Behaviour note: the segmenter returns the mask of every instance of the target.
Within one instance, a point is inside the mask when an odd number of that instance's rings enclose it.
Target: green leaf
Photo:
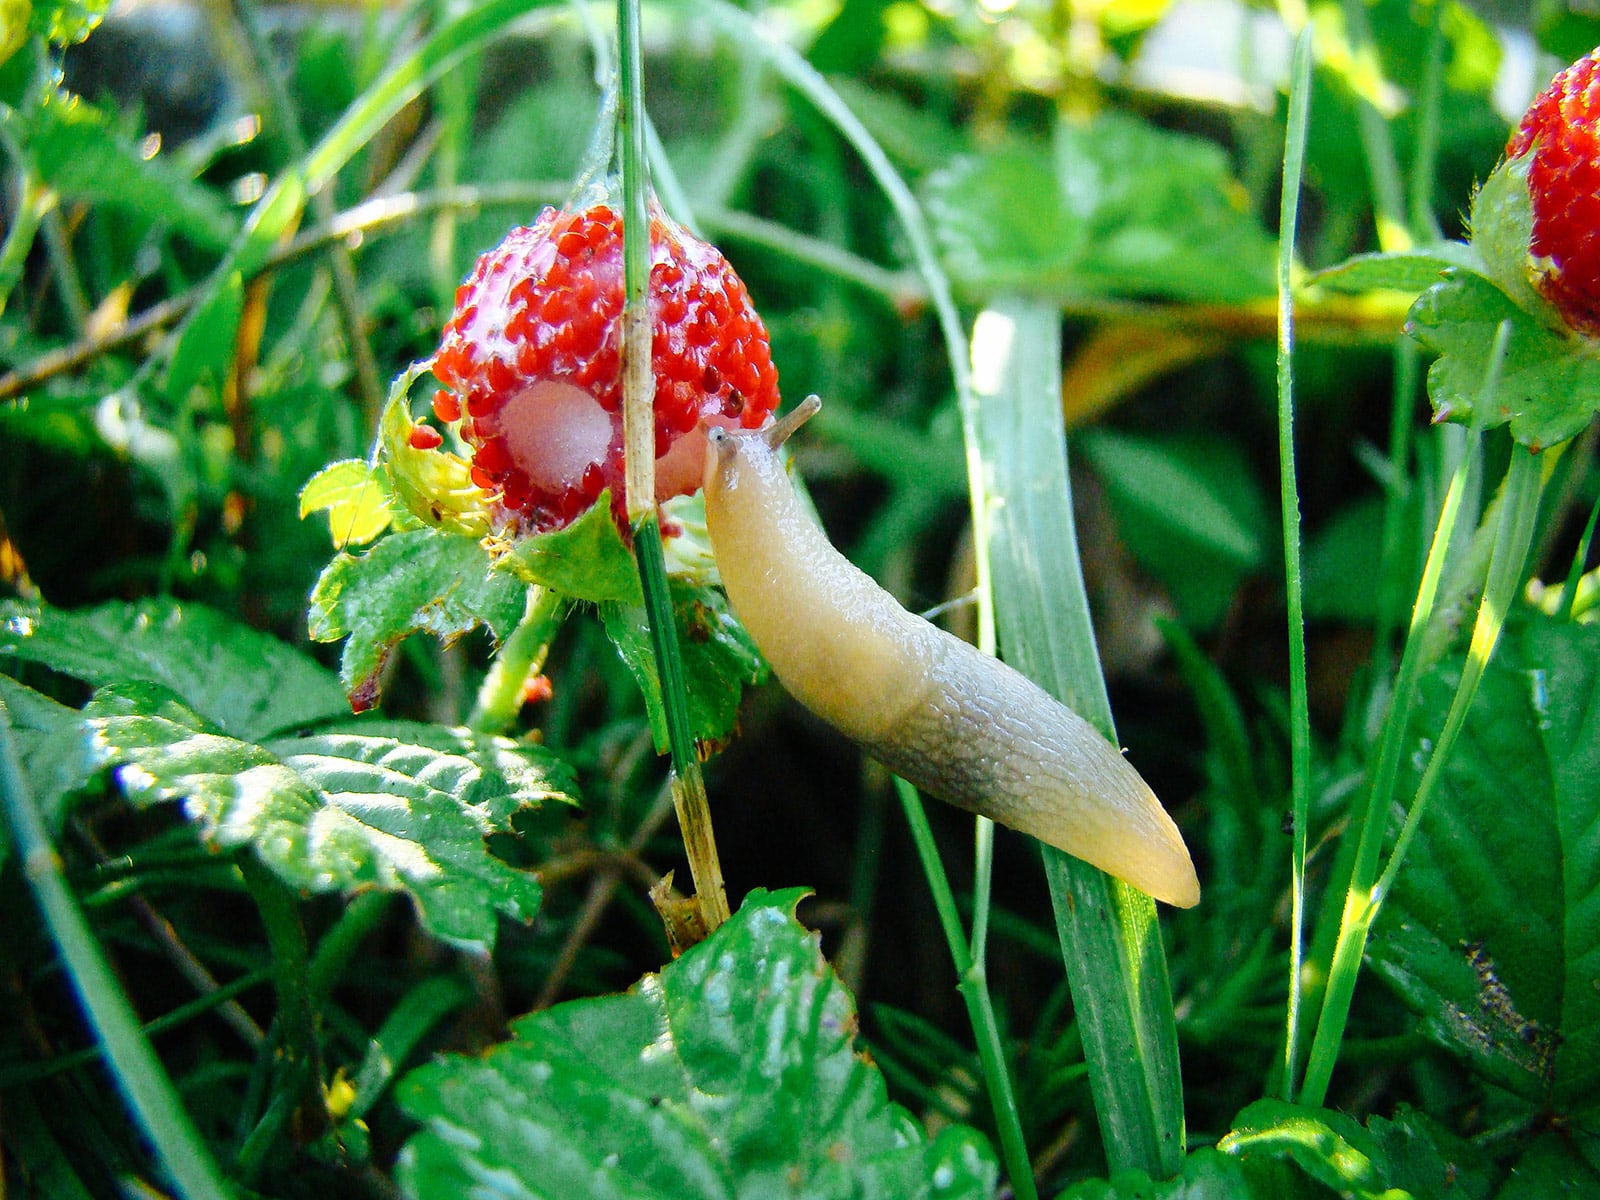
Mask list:
[[[589,509],[565,529],[519,538],[499,562],[500,567],[531,583],[544,586],[563,595],[590,602],[641,605],[643,600],[638,571],[631,551],[623,541],[612,514],[609,489],[604,490]]]
[[[1458,1136],[1422,1111],[1401,1104],[1391,1119],[1376,1115],[1368,1118],[1367,1129],[1376,1144],[1378,1156],[1386,1165],[1389,1182],[1419,1200],[1489,1200],[1499,1173],[1486,1150]]]
[[[927,209],[948,268],[957,282],[978,293],[1014,292],[1030,296],[1134,295],[1189,300],[1238,301],[1272,295],[1274,244],[1254,216],[1221,148],[1202,138],[1164,131],[1122,113],[1103,113],[1086,126],[1060,125],[1054,146],[1016,140],[996,150],[961,156],[929,178],[926,188]]]
[[[976,1131],[952,1124],[929,1139],[907,1112],[887,1101],[882,1075],[854,1049],[857,1016],[849,993],[820,956],[816,938],[792,917],[800,890],[770,894],[757,889],[734,917],[704,942],[624,994],[564,1004],[514,1023],[514,1038],[481,1056],[449,1058],[414,1071],[400,1084],[401,1105],[424,1127],[403,1148],[396,1175],[406,1194],[419,1198],[497,1193],[532,1199],[799,1196],[905,1200],[989,1197],[997,1179],[991,1150]]]
[[[1255,1102],[1237,1116],[1233,1129],[1218,1142],[1218,1149],[1239,1158],[1248,1168],[1263,1162],[1290,1162],[1303,1173],[1339,1195],[1360,1200],[1407,1200],[1405,1193],[1390,1190],[1382,1169],[1381,1150],[1376,1140],[1352,1118],[1340,1112],[1306,1107],[1269,1099]]]
[[[488,553],[477,540],[457,534],[424,529],[390,534],[362,555],[338,554],[325,568],[312,593],[308,633],[318,642],[348,637],[341,659],[341,677],[357,712],[377,703],[380,670],[396,643],[415,633],[428,632],[448,643],[483,625],[499,640],[511,634],[525,608],[525,586],[510,575],[493,569]]]
[[[32,113],[29,143],[41,181],[66,199],[87,201],[132,213],[153,224],[168,226],[202,248],[213,251],[223,251],[239,229],[239,222],[213,191],[193,181],[160,153],[147,158],[133,140],[116,129],[103,111],[82,99],[58,91]],[[70,19],[74,28],[81,28],[90,9],[84,5]]]
[[[299,495],[299,515],[302,520],[317,512],[327,512],[331,538],[337,550],[368,543],[386,531],[393,521],[394,513],[389,504],[387,477],[362,459],[345,459],[330,464],[319,471],[305,484]]]
[[[1511,435],[1534,451],[1560,443],[1582,431],[1600,408],[1600,350],[1587,339],[1559,334],[1525,312],[1490,280],[1469,271],[1455,270],[1420,296],[1410,311],[1406,329],[1420,343],[1440,356],[1430,367],[1427,382],[1436,420],[1475,421],[1498,325],[1509,320],[1511,332],[1500,376],[1494,411],[1482,416],[1488,428],[1509,422]]]
[[[1102,480],[1122,535],[1142,566],[1163,583],[1187,625],[1207,629],[1222,617],[1243,579],[1263,562],[1271,523],[1260,489],[1251,485],[1249,467],[1236,447],[1217,439],[1148,438],[1096,429],[1079,434],[1073,443]]]
[[[1058,1200],[1249,1200],[1255,1196],[1263,1200],[1276,1200],[1272,1192],[1253,1186],[1250,1178],[1237,1159],[1211,1148],[1202,1148],[1191,1153],[1184,1161],[1181,1175],[1174,1179],[1154,1181],[1144,1172],[1133,1170],[1117,1172],[1108,1180],[1085,1180],[1073,1185],[1059,1195]]]
[[[417,427],[407,396],[412,383],[429,369],[429,362],[415,363],[394,380],[380,423],[376,461],[384,470],[390,493],[415,517],[428,526],[476,538],[485,537],[490,531],[487,495],[472,481],[468,461],[442,448],[422,450],[411,445],[411,434]]]
[[[1600,1194],[1600,1171],[1578,1156],[1574,1143],[1578,1140],[1565,1133],[1553,1131],[1538,1137],[1511,1167],[1506,1182],[1496,1196],[1496,1200],[1546,1200],[1553,1197],[1574,1197]],[[1587,1131],[1593,1126],[1578,1126]]]
[[[131,604],[115,603],[73,612],[20,602],[0,602],[0,657],[36,663],[96,686],[142,681],[162,684],[202,717],[228,735],[250,739],[348,714],[348,704],[335,678],[307,656],[276,639],[235,622],[205,607],[162,598]]]
[[[209,380],[214,390],[219,390],[233,360],[234,349],[243,310],[243,283],[238,271],[227,274],[216,288],[208,293],[186,323],[184,334],[175,341],[165,384],[167,394],[177,406],[186,404],[190,389]]]
[[[96,768],[90,757],[79,712],[54,701],[0,673],[0,698],[8,711],[13,744],[33,798],[52,833],[59,831],[65,810],[64,799],[88,782]],[[5,860],[7,849],[4,826],[0,824],[0,864]]]
[[[1397,252],[1361,254],[1311,275],[1307,283],[1337,292],[1356,293],[1378,290],[1390,290],[1417,293],[1438,282],[1444,273],[1454,267],[1482,272],[1482,262],[1472,246],[1460,242],[1448,241]]]
[[[1536,1106],[1572,1107],[1600,1089],[1600,880],[1600,789],[1600,628],[1561,622],[1529,610],[1510,627],[1486,672],[1458,743],[1369,944],[1368,957],[1378,972],[1421,1017],[1423,1032],[1489,1080]],[[1418,730],[1438,729],[1454,689],[1455,664],[1444,664],[1424,681]]]
[[[672,577],[670,586],[684,668],[691,731],[697,742],[716,748],[729,737],[737,722],[743,687],[760,682],[766,675],[765,663],[743,627],[735,620],[721,591]],[[642,690],[658,751],[667,748],[667,728],[645,609],[634,605],[607,604],[600,607],[604,628]]]
[[[533,751],[516,789],[501,771],[485,771],[475,758],[372,732],[330,732],[257,744],[225,736],[158,684],[136,683],[101,689],[84,710],[99,761],[118,764],[117,778],[129,800],[140,806],[179,800],[206,840],[223,851],[247,846],[291,887],[316,892],[369,888],[406,892],[414,899],[422,925],[434,936],[460,946],[481,949],[494,944],[497,912],[525,921],[537,912],[541,891],[534,875],[513,868],[488,851],[486,835],[509,831],[505,814],[564,795],[565,768],[544,771],[550,760]],[[482,749],[495,757],[511,752],[511,745],[498,740]],[[529,789],[527,772],[546,782]]]

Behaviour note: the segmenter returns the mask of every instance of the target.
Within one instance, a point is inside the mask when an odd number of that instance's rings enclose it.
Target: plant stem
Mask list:
[[[473,731],[499,733],[511,727],[521,710],[528,679],[540,670],[559,625],[564,606],[562,595],[551,589],[533,586],[528,589],[523,617],[499,649],[478,693],[466,723]]]
[[[247,851],[238,858],[248,888],[260,914],[267,937],[277,1000],[276,1026],[281,1038],[285,1082],[298,1090],[295,1106],[301,1115],[301,1132],[314,1136],[330,1123],[322,1085],[322,1055],[317,1006],[311,992],[308,944],[296,897],[279,877]]]
[[[1290,975],[1283,1060],[1284,1097],[1292,1101],[1299,1039],[1305,904],[1305,865],[1310,806],[1310,730],[1306,665],[1306,646],[1300,547],[1301,527],[1295,458],[1293,394],[1294,305],[1292,278],[1302,172],[1309,114],[1312,28],[1309,24],[1297,36],[1294,52],[1285,144],[1277,271],[1279,326],[1277,353],[1278,428],[1280,467],[1280,500],[1284,549],[1289,662],[1290,743],[1293,817]]]
[[[664,709],[673,768],[672,793],[694,885],[701,923],[708,934],[729,918],[730,913],[711,821],[709,803],[688,713],[682,659],[655,503],[652,332],[648,301],[648,278],[651,256],[638,0],[620,0],[618,5],[621,87],[619,114],[624,211],[623,409],[627,505]]]
[[[911,785],[896,776],[894,781],[947,943],[973,1031],[994,1114],[1003,1157],[1014,1194],[1021,1200],[1036,1200],[1037,1189],[1027,1151],[1002,1042],[988,988],[984,960],[970,951],[957,906],[920,797]]]
[[[0,699],[0,781],[5,821],[25,874],[89,1022],[101,1044],[119,1090],[179,1196],[187,1200],[230,1200],[230,1191],[144,1033],[128,999],[116,979],[63,878],[62,864],[54,849],[16,757],[9,709]]]

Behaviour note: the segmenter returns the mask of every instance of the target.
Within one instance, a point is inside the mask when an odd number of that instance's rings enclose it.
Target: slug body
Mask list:
[[[914,615],[836,550],[799,502],[775,448],[816,407],[810,400],[777,427],[751,432],[710,429],[705,484],[708,529],[730,603],[778,677],[795,698],[904,779],[947,801],[995,820],[1087,861],[1174,906],[1189,907],[1199,902],[1199,881],[1180,833],[1140,775],[1093,726],[1015,670]]]

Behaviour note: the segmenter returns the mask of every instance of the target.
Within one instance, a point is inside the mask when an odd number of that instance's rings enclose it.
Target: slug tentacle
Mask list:
[[[730,603],[778,677],[797,700],[913,784],[949,802],[1018,829],[1118,876],[1164,902],[1185,908],[1199,902],[1199,882],[1180,834],[1139,773],[1089,723],[1015,670],[903,609],[893,597],[836,551],[798,500],[775,449],[821,406],[814,396],[776,424],[759,432],[710,429],[705,484],[708,529]]]

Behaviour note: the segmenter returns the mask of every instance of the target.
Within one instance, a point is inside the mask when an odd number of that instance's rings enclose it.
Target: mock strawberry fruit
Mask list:
[[[1533,218],[1527,265],[1532,284],[1574,330],[1600,337],[1600,53],[1598,49],[1557,75],[1549,87],[1535,99],[1506,147],[1507,159],[1517,159],[1533,150],[1527,166],[1527,183]]]
[[[460,421],[463,438],[473,449],[472,478],[495,497],[497,522],[505,533],[538,532],[566,526],[609,486],[619,524],[625,512],[620,349],[623,301],[622,217],[603,204],[575,213],[546,208],[532,226],[514,229],[498,247],[482,256],[461,288],[431,369],[445,387],[435,394],[434,411],[443,422]],[[658,216],[652,219],[649,300],[652,321],[657,501],[694,492],[702,481],[707,424],[756,428],[765,422],[779,401],[767,333],[742,283],[720,252]]]

